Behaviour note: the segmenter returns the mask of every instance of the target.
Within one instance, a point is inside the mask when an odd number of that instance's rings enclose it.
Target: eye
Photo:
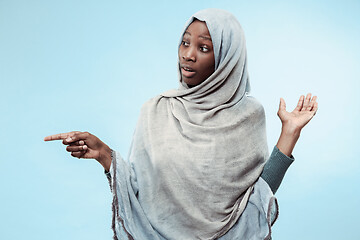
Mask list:
[[[202,52],[208,52],[209,50],[210,49],[206,46],[201,46],[200,49]]]
[[[185,46],[189,46],[189,43],[183,40],[182,39],[182,43],[181,44]]]

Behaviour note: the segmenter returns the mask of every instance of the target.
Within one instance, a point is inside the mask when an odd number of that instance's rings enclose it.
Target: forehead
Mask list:
[[[211,37],[209,31],[205,22],[195,19],[188,27],[185,32],[184,35],[186,34],[195,35],[203,35]]]

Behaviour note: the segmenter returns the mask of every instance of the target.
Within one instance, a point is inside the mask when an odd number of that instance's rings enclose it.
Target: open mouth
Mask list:
[[[191,68],[190,67],[182,66],[181,69],[182,76],[187,78],[191,78],[191,77],[195,76],[196,72]]]
[[[183,67],[184,70],[190,72],[196,72],[192,69],[187,67]]]

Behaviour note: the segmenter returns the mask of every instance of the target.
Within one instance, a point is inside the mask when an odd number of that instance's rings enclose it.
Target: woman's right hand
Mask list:
[[[87,132],[73,131],[74,132],[62,133],[48,136],[44,138],[44,141],[62,140],[63,144],[67,145],[66,150],[71,153],[72,157],[91,159],[95,159],[104,167],[106,171],[110,171],[109,170],[111,163],[111,149],[104,143],[98,138],[90,133]]]

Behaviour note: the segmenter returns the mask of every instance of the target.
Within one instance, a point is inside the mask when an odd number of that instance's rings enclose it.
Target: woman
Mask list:
[[[88,132],[74,132],[58,134],[46,137],[45,141],[62,139],[72,156],[80,158],[95,158],[104,168],[114,195],[113,204],[113,221],[114,239],[270,239],[272,234],[270,228],[277,216],[277,205],[273,194],[277,189],[286,170],[293,160],[291,153],[302,129],[317,112],[316,96],[301,96],[295,110],[290,113],[285,110],[285,102],[281,98],[278,114],[282,122],[282,133],[269,159],[267,149],[264,111],[262,105],[248,94],[250,87],[248,78],[244,35],[240,25],[233,15],[225,11],[217,9],[207,9],[195,13],[186,23],[179,46],[179,89],[168,91],[150,100],[143,105],[133,139],[127,162],[96,137]]]

